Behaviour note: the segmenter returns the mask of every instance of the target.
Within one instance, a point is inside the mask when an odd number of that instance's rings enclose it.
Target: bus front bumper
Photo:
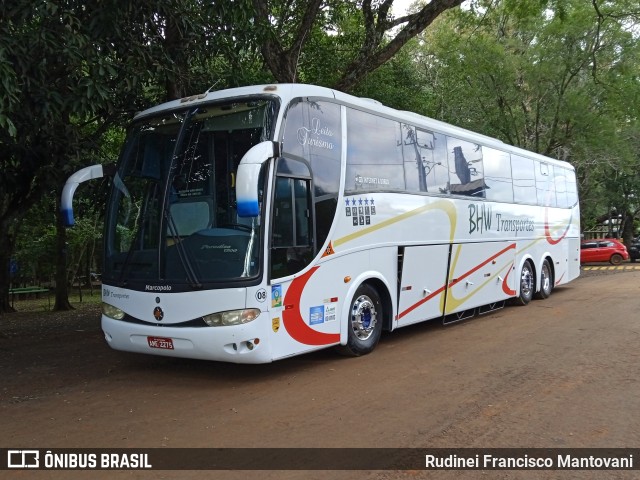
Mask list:
[[[252,322],[243,325],[214,327],[178,327],[135,324],[114,319],[102,315],[102,328],[107,342],[113,349],[131,352],[155,355],[229,362],[236,363],[270,363],[272,359],[268,336],[267,323],[261,315]]]

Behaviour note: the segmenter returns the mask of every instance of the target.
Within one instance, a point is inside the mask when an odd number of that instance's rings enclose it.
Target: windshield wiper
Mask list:
[[[174,241],[174,245],[177,250],[180,261],[184,269],[191,287],[194,289],[201,289],[202,285],[199,280],[190,260],[190,256],[186,250],[180,237],[177,232],[177,229],[174,221],[168,209],[164,209],[164,216],[167,223],[168,231]]]
[[[255,227],[255,218],[252,219],[251,227],[250,238],[248,243],[244,261],[244,265],[243,272],[241,277],[250,277],[251,263],[256,236]]]
[[[125,287],[128,283],[125,277],[128,273],[134,253],[137,249],[136,246],[140,240],[143,230],[142,225],[145,225],[149,213],[148,202],[145,202],[144,209],[140,216],[140,222],[136,227],[135,234],[129,246],[120,274],[119,283],[121,287]],[[126,198],[131,199],[131,195],[119,175],[117,173],[114,177],[114,186],[123,193]],[[129,215],[127,212],[127,219]]]

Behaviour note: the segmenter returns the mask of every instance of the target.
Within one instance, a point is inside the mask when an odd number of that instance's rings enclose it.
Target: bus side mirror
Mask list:
[[[75,191],[79,184],[86,181],[102,177],[106,175],[112,175],[114,170],[112,165],[106,165],[104,166],[99,164],[83,168],[70,176],[66,182],[62,192],[60,208],[64,225],[71,228],[75,223],[73,216],[73,208],[72,204]]]
[[[238,167],[236,179],[236,189],[237,213],[239,217],[255,217],[259,215],[258,186],[259,175],[262,165],[268,160],[278,154],[278,147],[276,143],[271,141],[264,141],[250,148],[243,157]]]

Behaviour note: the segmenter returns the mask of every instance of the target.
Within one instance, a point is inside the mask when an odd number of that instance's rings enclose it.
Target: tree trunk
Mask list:
[[[389,60],[410,40],[415,37],[428,27],[437,17],[445,11],[459,6],[464,0],[433,0],[425,5],[417,12],[393,21],[389,21],[388,14],[392,2],[384,2],[374,7],[372,0],[364,0],[363,5],[365,36],[364,42],[357,55],[346,68],[342,76],[333,87],[339,90],[349,92],[369,73],[374,71]],[[392,28],[399,26],[401,22],[405,25],[387,42],[385,34]]]
[[[10,271],[10,264],[11,254],[14,250],[14,236],[10,234],[8,235],[0,235],[0,317],[5,313],[15,312],[15,310],[11,305],[9,293],[9,287],[11,282]]]
[[[67,268],[67,235],[66,228],[63,223],[59,208],[60,197],[58,194],[56,202],[57,207],[56,218],[56,272],[55,278],[56,278],[55,300],[54,311],[68,311],[74,308],[69,301],[69,294]]]
[[[165,44],[165,49],[171,61],[167,70],[165,82],[166,96],[166,101],[169,101],[181,98],[185,96],[185,87],[182,78],[187,69],[188,54],[185,50],[185,42],[179,26],[178,27],[176,18],[172,15],[168,15],[166,19]]]
[[[301,52],[310,35],[309,34],[322,4],[322,0],[308,0],[303,16],[295,28],[295,33],[288,46],[282,43],[283,38],[270,20],[270,10],[267,0],[253,0],[253,5],[256,12],[256,20],[260,25],[262,31],[261,50],[264,61],[277,81],[281,83],[293,83],[297,82],[298,63]]]
[[[632,212],[628,209],[623,212],[623,223],[622,227],[621,238],[628,247],[633,242],[634,234],[634,217]]]

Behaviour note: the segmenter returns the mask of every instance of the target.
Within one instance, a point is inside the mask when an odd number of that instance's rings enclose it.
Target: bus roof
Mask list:
[[[502,150],[513,154],[559,164],[567,168],[574,169],[569,163],[541,155],[534,152],[507,144],[497,139],[412,112],[398,110],[385,106],[377,100],[358,97],[325,87],[306,84],[266,84],[260,85],[240,87],[215,91],[210,91],[157,105],[135,115],[134,120],[162,112],[180,109],[190,106],[220,100],[258,95],[278,97],[286,105],[290,100],[300,97],[317,97],[332,98],[343,104],[378,114],[425,129],[455,136],[471,142],[480,143],[485,146]]]

